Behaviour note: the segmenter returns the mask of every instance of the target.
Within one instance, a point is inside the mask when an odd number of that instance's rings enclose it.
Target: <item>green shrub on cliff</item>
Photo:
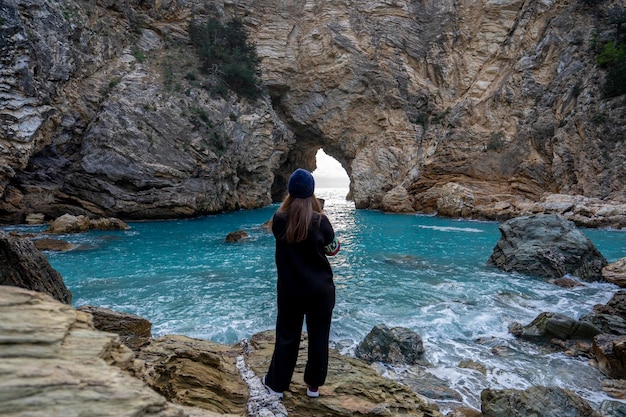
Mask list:
[[[220,82],[225,83],[229,88],[246,97],[253,99],[257,98],[261,95],[259,72],[259,66],[260,60],[257,55],[255,45],[248,40],[248,35],[241,20],[234,18],[230,20],[224,25],[216,18],[210,18],[206,23],[192,22],[189,27],[189,34],[191,41],[198,51],[204,72],[214,78],[214,90],[218,91]]]

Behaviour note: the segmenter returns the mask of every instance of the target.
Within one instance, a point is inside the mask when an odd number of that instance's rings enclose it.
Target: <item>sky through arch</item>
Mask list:
[[[350,181],[348,175],[345,170],[338,161],[328,155],[320,148],[316,155],[316,162],[317,168],[312,173],[315,179],[316,184],[316,188],[349,188]]]

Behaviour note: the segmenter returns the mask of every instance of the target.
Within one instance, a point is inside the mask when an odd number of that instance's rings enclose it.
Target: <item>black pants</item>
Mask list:
[[[276,392],[282,392],[288,390],[297,360],[303,323],[305,316],[309,342],[308,344],[307,361],[304,376],[304,382],[313,387],[318,387],[324,384],[327,375],[329,351],[329,340],[332,312],[318,312],[306,306],[310,303],[284,302],[279,301],[276,328],[276,337],[275,346],[270,366],[264,382]]]

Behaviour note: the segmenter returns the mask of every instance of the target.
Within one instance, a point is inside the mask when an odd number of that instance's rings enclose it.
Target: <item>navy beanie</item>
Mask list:
[[[295,198],[306,198],[311,197],[314,193],[314,189],[315,185],[313,176],[309,171],[299,168],[298,167],[291,175],[289,179],[288,186],[288,191],[291,196]]]

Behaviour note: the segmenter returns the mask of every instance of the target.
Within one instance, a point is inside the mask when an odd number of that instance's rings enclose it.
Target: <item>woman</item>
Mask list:
[[[303,322],[305,317],[309,342],[307,362],[304,375],[304,381],[307,385],[307,395],[314,398],[319,396],[319,387],[325,383],[328,364],[328,346],[332,313],[335,302],[335,289],[332,270],[327,257],[337,254],[340,246],[329,220],[323,213],[319,202],[314,195],[314,180],[311,173],[303,169],[297,169],[290,177],[288,184],[289,193],[273,217],[272,230],[276,240],[275,258],[277,269],[277,303],[278,309],[275,346],[270,366],[264,382],[269,391],[280,398],[289,387],[297,360]]]

